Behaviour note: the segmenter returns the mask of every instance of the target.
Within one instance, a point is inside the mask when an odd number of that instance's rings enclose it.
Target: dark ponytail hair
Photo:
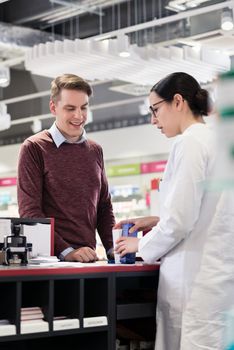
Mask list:
[[[190,75],[186,73],[182,72],[177,72],[169,75],[164,78],[157,83],[151,88],[151,92],[154,92],[162,98],[169,102],[173,100],[175,94],[180,94],[187,102],[191,110],[195,116],[205,115],[206,116],[209,114],[211,105],[208,91],[201,88],[198,82]]]

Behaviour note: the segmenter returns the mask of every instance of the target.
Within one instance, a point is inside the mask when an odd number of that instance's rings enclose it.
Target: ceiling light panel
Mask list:
[[[171,10],[175,12],[179,12],[194,8],[199,6],[204,3],[212,1],[210,0],[186,0],[171,0],[173,1],[169,1],[168,6],[167,4],[166,8]]]
[[[156,80],[174,71],[184,71],[195,76],[201,82],[209,82],[220,72],[230,69],[230,60],[228,56],[223,61],[223,53],[210,50],[196,48],[196,53],[185,48],[181,48],[173,46],[167,47],[155,47],[151,45],[144,47],[139,47],[135,45],[130,45],[129,48],[130,57],[124,58],[119,56],[117,39],[111,39],[100,42],[84,39],[85,40],[78,39],[74,40],[69,40],[50,42],[44,44],[40,44],[29,50],[26,57],[25,68],[38,75],[54,77],[63,73],[67,73],[67,67],[69,67],[69,72],[82,76],[88,80],[120,80],[137,84],[148,85],[153,85]]]
[[[9,86],[10,82],[10,71],[9,67],[1,66],[0,67],[0,87],[5,87]]]

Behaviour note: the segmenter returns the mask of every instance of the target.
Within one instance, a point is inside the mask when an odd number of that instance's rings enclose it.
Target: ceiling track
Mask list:
[[[154,20],[123,28],[102,34],[101,34],[91,37],[95,40],[103,40],[109,38],[115,37],[120,34],[128,34],[154,27],[178,21],[203,14],[208,13],[215,11],[220,10],[227,7],[232,8],[234,8],[234,0],[229,0],[231,1],[227,1],[220,3],[204,7],[186,11],[173,15],[161,18],[155,19]]]

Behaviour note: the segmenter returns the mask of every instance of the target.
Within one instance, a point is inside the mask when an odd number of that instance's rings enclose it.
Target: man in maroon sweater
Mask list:
[[[87,138],[84,128],[86,122],[89,97],[92,93],[90,85],[80,77],[70,74],[65,74],[55,79],[51,85],[50,111],[55,118],[55,122],[49,130],[42,131],[28,138],[21,147],[18,166],[18,200],[20,217],[51,217],[55,218],[55,253],[62,260],[70,261],[91,262],[97,260],[95,249],[96,244],[95,233],[96,228],[107,252],[113,247],[112,234],[112,228],[114,224],[114,216],[104,166],[102,147]]]

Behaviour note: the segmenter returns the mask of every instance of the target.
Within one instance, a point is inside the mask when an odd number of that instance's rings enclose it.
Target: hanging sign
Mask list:
[[[107,167],[107,176],[111,177],[118,176],[125,176],[136,175],[140,174],[140,163],[136,163],[134,164],[128,164],[111,166]]]
[[[164,172],[167,161],[165,160],[161,160],[163,161],[158,161],[145,163],[141,163],[141,173],[144,174],[149,173]]]
[[[15,186],[17,182],[17,178],[15,177],[12,177],[8,178],[0,178],[0,187],[7,186]]]

